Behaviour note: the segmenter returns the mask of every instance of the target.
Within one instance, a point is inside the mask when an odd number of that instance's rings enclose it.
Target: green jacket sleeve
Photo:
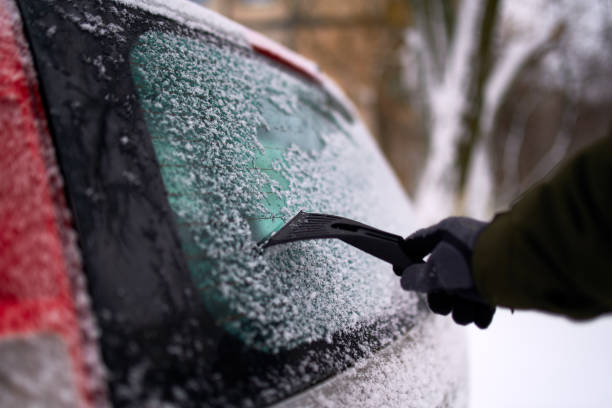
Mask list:
[[[477,240],[472,258],[475,283],[482,295],[493,304],[520,309],[537,309],[565,315],[579,319],[590,318],[612,310],[612,137],[607,137],[585,149],[556,172],[555,176],[539,184],[528,192],[507,212],[497,215],[491,224],[485,228]]]

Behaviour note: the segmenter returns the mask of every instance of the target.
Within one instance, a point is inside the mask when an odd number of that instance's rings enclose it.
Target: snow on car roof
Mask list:
[[[184,0],[115,0],[119,3],[132,7],[139,8],[153,14],[168,18],[188,27],[212,32],[225,37],[243,45],[249,45],[245,33],[246,28],[235,22],[226,18],[219,14],[194,3]]]

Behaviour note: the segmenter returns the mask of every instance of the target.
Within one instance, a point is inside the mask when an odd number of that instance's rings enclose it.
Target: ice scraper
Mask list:
[[[416,263],[423,263],[422,259],[413,257],[403,248],[404,239],[400,236],[380,230],[353,220],[333,215],[312,213],[301,211],[281,228],[259,244],[265,248],[276,245],[295,241],[332,238],[339,239],[350,245],[392,264],[398,271]]]

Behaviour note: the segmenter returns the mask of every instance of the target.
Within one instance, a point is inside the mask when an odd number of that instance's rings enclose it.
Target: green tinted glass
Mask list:
[[[299,210],[327,212],[373,222],[381,228],[388,227],[393,217],[383,209],[380,197],[396,201],[393,208],[405,208],[406,202],[394,181],[380,183],[378,178],[389,178],[389,171],[374,147],[366,141],[363,130],[349,119],[338,103],[319,87],[287,72],[247,50],[210,38],[203,40],[163,33],[148,33],[140,38],[131,53],[132,72],[168,194],[170,205],[176,216],[180,237],[190,270],[205,306],[229,332],[261,350],[277,350],[322,337],[390,311],[390,292],[396,285],[388,266],[338,242],[294,243],[262,254],[254,244],[277,229]]]

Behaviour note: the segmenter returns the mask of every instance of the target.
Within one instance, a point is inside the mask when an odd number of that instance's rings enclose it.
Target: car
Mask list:
[[[113,406],[117,407],[324,406],[460,406],[465,404],[465,346],[462,333],[446,321],[431,316],[422,296],[402,291],[390,266],[337,240],[296,242],[263,250],[261,243],[300,210],[337,214],[405,235],[416,225],[410,202],[357,112],[338,87],[311,62],[276,43],[207,9],[186,1],[138,0],[95,1],[0,0],[0,120],[2,124],[0,171],[0,406]]]

